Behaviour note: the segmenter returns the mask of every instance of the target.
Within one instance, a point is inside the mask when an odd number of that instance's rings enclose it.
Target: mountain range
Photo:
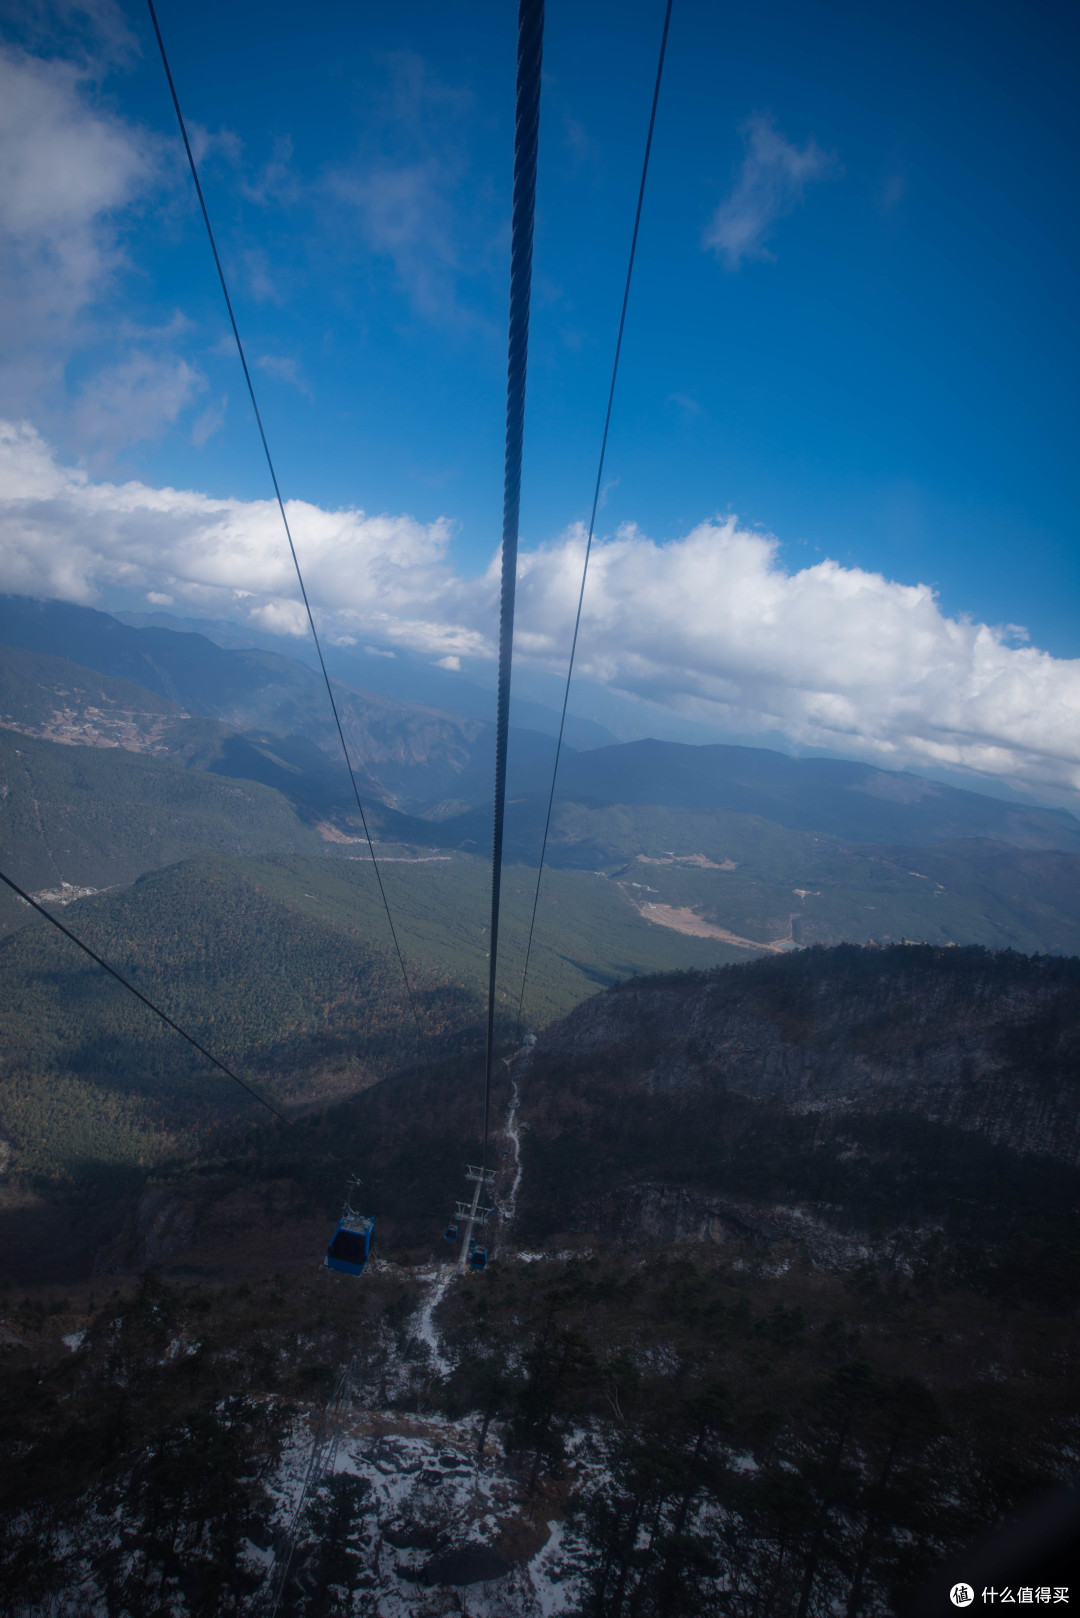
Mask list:
[[[987,837],[1016,846],[1080,852],[1080,822],[1063,810],[1030,807],[874,766],[833,759],[797,758],[759,748],[644,741],[594,745],[584,752],[564,745],[558,796],[577,801],[747,812],[789,827],[858,841],[921,844],[969,836]],[[117,709],[137,701],[133,685],[171,702],[173,718],[192,716],[216,720],[233,731],[267,733],[334,753],[338,744],[322,680],[309,665],[275,651],[224,648],[196,631],[132,627],[105,613],[72,604],[0,596],[0,644],[55,657],[129,684],[109,694]],[[482,806],[490,795],[491,721],[340,682],[335,685],[353,763],[381,802],[432,818],[448,818],[450,788],[462,807]],[[517,726],[510,788],[517,797],[540,792],[549,784],[553,752],[542,732]],[[23,667],[20,687],[2,705],[10,716],[12,700],[27,700],[29,670]],[[55,667],[39,673],[43,694],[60,678]],[[333,790],[325,783],[309,782],[306,789],[313,801]],[[160,717],[162,705],[143,699],[142,708]]]
[[[780,949],[817,942],[915,939],[1070,953],[1080,950],[1080,822],[1064,811],[1022,804],[857,762],[793,758],[766,749],[653,741],[614,743],[563,750],[546,850],[550,868],[603,874],[649,927],[712,942],[718,953]],[[0,598],[0,843],[9,873],[35,893],[100,889],[203,852],[353,855],[363,834],[321,676],[306,663],[259,646],[228,646],[191,628],[129,625],[94,609],[11,596]],[[493,727],[487,720],[352,687],[335,676],[333,688],[370,828],[383,848],[483,858],[490,839]],[[512,727],[506,847],[510,860],[535,867],[544,831],[554,753],[550,732]],[[0,928],[18,924],[26,915],[7,899],[0,901]]]
[[[563,757],[521,1021],[539,1035],[516,1046],[518,1007],[553,751],[550,729],[514,729],[493,1085],[483,1085],[491,723],[333,679],[409,980],[406,988],[317,673],[300,660],[178,629],[8,598],[0,656],[0,836],[3,868],[287,1116],[270,1118],[14,897],[0,915],[0,1227],[5,1265],[1,1580],[25,1609],[259,1611],[267,1568],[283,1568],[288,1611],[327,1614],[343,1589],[380,1610],[419,1611],[431,1591],[483,1587],[489,1610],[525,1618],[547,1611],[797,1613],[898,1611],[932,1567],[1073,1467],[1077,1411],[1063,1371],[1077,1257],[1080,845],[1073,817],[867,766],[745,748],[593,739]],[[450,1280],[446,1220],[483,1155],[495,1170],[486,1273]],[[319,1271],[343,1182],[357,1181],[378,1242],[362,1282]]]

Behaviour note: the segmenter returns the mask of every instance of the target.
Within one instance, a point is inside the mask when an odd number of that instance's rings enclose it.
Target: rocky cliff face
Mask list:
[[[795,1113],[909,1112],[980,1135],[1024,1153],[1047,1154],[1074,1165],[1080,1157],[1080,960],[904,945],[881,950],[841,946],[698,975],[645,980],[593,997],[540,1037],[537,1059],[617,1062],[627,1089],[657,1095],[704,1087],[773,1103]]]

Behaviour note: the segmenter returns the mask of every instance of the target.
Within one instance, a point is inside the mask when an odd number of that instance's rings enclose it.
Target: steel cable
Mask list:
[[[519,0],[513,189],[501,576],[500,625],[488,1000],[486,1037],[482,1169],[486,1169],[490,1129],[490,1102],[493,1058],[508,733],[514,619],[535,204],[544,13],[544,0]]]
[[[291,1121],[253,1088],[215,1056],[111,965],[5,874],[0,870],[0,880],[19,897],[72,942],[227,1077],[244,1089],[249,1095],[281,1121],[291,1125]]]
[[[518,1008],[518,1026],[522,1026],[524,996],[534,934],[540,890],[549,836],[557,774],[562,750],[570,687],[579,634],[589,561],[593,541],[619,365],[651,151],[671,17],[673,0],[667,0],[630,250],[592,504],[582,576],[563,700],[537,879],[532,908]]]
[[[249,396],[301,594],[338,735],[364,832],[410,1006],[422,1045],[426,1042],[390,909],[348,750],[338,709],[292,535],[225,276],[153,1],[147,0],[149,11],[203,219]]]

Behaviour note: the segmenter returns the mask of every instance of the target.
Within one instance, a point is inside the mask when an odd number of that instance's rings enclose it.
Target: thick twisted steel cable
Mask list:
[[[281,1121],[291,1125],[291,1121],[250,1085],[215,1056],[111,965],[5,874],[0,870],[0,880],[21,899],[43,917],[187,1042],[221,1072],[247,1092],[251,1097]]]
[[[544,13],[544,0],[519,0],[518,27],[506,420],[501,575],[500,628],[488,998],[486,1041],[482,1168],[486,1169],[490,1127],[490,1102],[493,1061],[508,732],[514,619],[536,184]]]
[[[352,788],[413,1017],[422,1043],[425,1038],[390,909],[344,735],[343,728],[290,527],[228,287],[153,1],[147,0],[150,14],[199,205],[212,253],[254,416],[302,598]]]
[[[532,908],[518,1009],[519,1030],[522,1024],[524,998],[551,822],[558,769],[561,756],[572,676],[579,635],[587,576],[601,491],[604,466],[636,252],[672,10],[673,0],[667,0],[645,149],[605,416],[582,575],[563,699],[537,878]]]

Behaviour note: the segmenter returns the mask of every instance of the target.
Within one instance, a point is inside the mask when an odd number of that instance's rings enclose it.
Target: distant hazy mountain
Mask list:
[[[651,804],[690,809],[727,809],[761,816],[792,828],[820,832],[856,841],[925,844],[962,837],[986,837],[1028,848],[1053,848],[1080,852],[1080,822],[1066,811],[1024,806],[942,784],[905,772],[889,772],[867,764],[821,758],[801,759],[764,749],[724,745],[700,746],[641,740],[568,757],[560,769],[559,797],[608,803]]]
[[[552,863],[590,869],[612,866],[640,854],[706,854],[710,858],[754,858],[768,867],[780,829],[811,839],[914,848],[975,838],[1018,849],[1080,853],[1080,823],[1066,811],[1019,805],[910,775],[839,760],[797,759],[762,749],[644,741],[562,755],[548,850]],[[507,846],[513,858],[528,862],[538,858],[547,808],[551,769],[519,755],[507,815]],[[489,813],[482,792],[473,808],[443,821],[438,835],[452,843],[481,838]],[[732,845],[730,820],[754,822],[755,832],[738,831]],[[457,789],[463,793],[473,782],[463,774]]]
[[[750,950],[850,941],[914,939],[1080,954],[1080,822],[1063,811],[1024,806],[901,773],[838,760],[796,759],[762,748],[641,741],[563,753],[548,847],[549,866],[605,874],[628,907],[654,928]],[[0,804],[0,847],[30,886],[106,886],[204,850],[255,853],[348,846],[361,830],[320,676],[302,662],[258,648],[224,648],[193,631],[132,627],[91,609],[6,597],[0,605],[0,729],[7,795]],[[339,711],[372,828],[380,839],[486,857],[491,843],[492,725],[335,682]],[[536,866],[544,828],[555,743],[550,736],[516,728],[511,735],[506,853],[512,862]]]
[[[102,612],[65,603],[0,596],[0,642],[26,653],[69,661],[31,672],[25,658],[7,659],[6,723],[31,726],[32,734],[91,745],[105,745],[96,716],[67,726],[64,736],[46,725],[54,711],[73,720],[79,704],[165,715],[160,698],[174,704],[173,719],[208,718],[244,736],[227,738],[223,730],[201,766],[243,778],[259,779],[322,808],[349,807],[352,795],[322,677],[299,660],[263,650],[223,648],[201,634],[157,628],[135,629]],[[392,807],[414,813],[446,815],[491,798],[495,729],[489,722],[350,687],[335,678],[335,697],[354,768],[364,794]],[[537,786],[550,772],[554,749],[550,736],[515,727],[511,752],[528,785]],[[189,750],[192,733],[173,731],[171,745],[160,736],[153,750],[162,755]],[[89,670],[127,684],[110,693],[86,679]],[[117,744],[147,750],[138,736],[114,731]]]
[[[730,810],[762,817],[787,827],[862,842],[920,845],[966,837],[990,838],[1013,846],[1080,852],[1080,821],[1063,810],[1030,807],[871,765],[831,759],[798,759],[768,749],[645,740],[564,752],[557,797],[574,802],[657,806],[694,810]],[[72,661],[169,699],[191,714],[215,719],[241,732],[270,733],[309,753],[313,746],[332,756],[338,747],[321,678],[307,664],[273,651],[224,647],[190,629],[134,628],[105,613],[64,603],[0,596],[0,642]],[[362,671],[396,692],[360,690],[343,681],[338,687],[341,715],[354,764],[378,799],[401,810],[445,820],[476,809],[486,818],[492,783],[492,736],[487,721],[409,701],[399,682],[415,677],[418,664],[367,657]],[[510,790],[520,802],[515,819],[527,841],[527,826],[542,813],[553,755],[550,738],[522,728],[514,738]],[[475,836],[472,818],[460,824],[460,837]],[[296,776],[305,773],[302,758],[288,758]],[[455,691],[478,690],[447,675]]]
[[[467,718],[495,722],[496,690],[477,683],[463,673],[453,672],[400,651],[390,653],[380,648],[367,652],[328,644],[324,649],[329,672],[355,688],[391,696],[400,701],[429,706]],[[122,623],[137,628],[157,628],[200,634],[225,649],[259,649],[280,655],[285,645],[289,655],[317,669],[315,646],[307,637],[284,642],[281,636],[268,635],[227,621],[184,618],[163,612],[149,613],[119,612],[113,615]],[[558,709],[514,691],[512,699],[513,724],[549,735],[558,735],[560,714]],[[603,724],[568,711],[564,739],[575,748],[599,747],[616,741],[616,736]]]

